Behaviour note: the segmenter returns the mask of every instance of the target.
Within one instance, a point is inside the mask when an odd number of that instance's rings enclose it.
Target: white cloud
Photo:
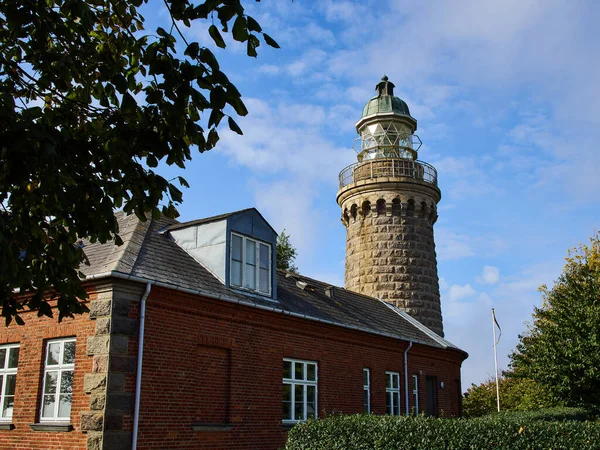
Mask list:
[[[500,277],[500,272],[498,267],[494,266],[483,266],[481,277],[477,277],[477,281],[482,284],[488,284],[490,285],[495,284],[499,281]]]
[[[449,292],[449,298],[450,302],[455,302],[461,299],[465,298],[470,297],[476,294],[476,291],[468,284],[462,286],[454,284],[450,287]]]

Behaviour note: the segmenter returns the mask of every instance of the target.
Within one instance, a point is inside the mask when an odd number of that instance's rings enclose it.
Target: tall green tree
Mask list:
[[[517,378],[506,376],[511,374],[504,374],[499,379],[499,385],[501,405],[501,411],[528,411],[551,407],[559,405],[553,401],[545,389],[532,380],[523,378]],[[463,399],[463,415],[466,417],[475,417],[490,414],[497,412],[496,385],[495,379],[491,378],[485,382],[478,385],[473,384],[466,392]]]
[[[515,350],[510,356],[512,369],[515,377],[522,377],[534,380],[545,389],[557,400],[563,401],[567,406],[600,406],[600,233],[591,239],[589,245],[582,245],[570,251],[562,273],[551,289],[544,286],[540,288],[543,298],[542,307],[534,309],[532,324],[526,333],[519,337],[520,341]]]
[[[218,47],[226,47],[222,33],[230,33],[234,40],[245,43],[248,55],[256,58],[261,39],[272,47],[279,47],[245,11],[241,0],[163,0],[168,13],[163,26],[147,32],[139,9],[147,0],[2,0],[0,6],[0,298],[7,324],[14,318],[20,324],[19,311],[26,308],[49,316],[53,315],[47,298],[57,299],[60,319],[86,310],[80,299],[87,298],[77,269],[85,260],[85,251],[78,243],[80,239],[121,244],[113,211],[120,208],[145,220],[147,214],[177,216],[176,206],[182,201],[181,186],[187,187],[186,179],[168,180],[155,171],[160,161],[183,168],[192,157],[192,149],[201,152],[212,149],[220,139],[216,128],[225,118],[231,130],[242,133],[232,116],[248,114],[240,93],[220,68],[216,56],[207,48],[186,38],[185,28],[204,25]],[[22,294],[17,302],[15,292]]]
[[[290,236],[286,233],[284,228],[278,237],[276,245],[277,265],[278,269],[296,273],[298,272],[298,268],[294,264],[297,254],[297,250],[293,246],[290,241]]]

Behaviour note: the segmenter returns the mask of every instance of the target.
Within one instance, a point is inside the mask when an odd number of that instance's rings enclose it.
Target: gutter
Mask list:
[[[406,416],[410,415],[409,414],[409,395],[408,388],[409,390],[408,373],[408,368],[407,355],[411,348],[413,344],[413,340],[410,340],[408,346],[404,352],[404,368],[405,390],[405,400]]]
[[[140,403],[141,391],[143,351],[144,347],[145,316],[146,310],[146,301],[150,293],[153,284],[149,281],[146,285],[146,289],[141,299],[140,314],[140,322],[139,335],[138,350],[137,367],[136,374],[135,395],[134,418],[133,427],[132,450],[137,450]]]
[[[261,305],[223,295],[218,295],[200,290],[185,288],[172,284],[115,271],[101,273],[87,276],[82,282],[112,277],[120,279],[143,283],[191,294],[198,295],[208,298],[234,303],[291,316],[300,318],[316,322],[327,324],[380,336],[386,337],[402,341],[409,341],[410,339],[394,334],[376,331],[357,326],[344,324],[308,315],[288,311],[278,308]],[[412,338],[412,342],[432,347],[431,344]]]

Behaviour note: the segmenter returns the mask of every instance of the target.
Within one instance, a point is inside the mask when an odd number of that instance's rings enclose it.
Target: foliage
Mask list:
[[[292,245],[290,241],[290,236],[286,234],[285,229],[279,234],[276,245],[277,265],[277,269],[284,270],[291,272],[297,273],[298,269],[294,263],[297,255],[297,251]]]
[[[600,403],[600,321],[600,233],[592,238],[589,246],[583,245],[569,252],[563,272],[550,290],[544,286],[540,287],[543,297],[542,307],[533,309],[533,322],[528,331],[522,335],[516,349],[510,356],[514,376],[533,379],[556,399],[562,401],[569,406],[597,407]]]
[[[8,325],[24,307],[52,316],[47,296],[57,300],[60,319],[86,310],[79,300],[87,297],[77,269],[86,259],[80,240],[121,243],[113,210],[121,208],[145,221],[148,214],[177,216],[176,206],[183,200],[179,186],[188,187],[185,179],[167,180],[154,171],[160,162],[184,168],[193,147],[202,152],[213,148],[219,139],[217,127],[225,117],[232,131],[243,133],[230,114],[246,115],[247,111],[236,88],[223,73],[213,52],[196,42],[189,42],[180,30],[192,26],[206,26],[218,47],[226,47],[221,33],[231,33],[234,40],[245,43],[248,55],[256,58],[260,35],[271,47],[279,47],[244,10],[240,0],[206,0],[193,4],[187,0],[163,0],[169,12],[167,23],[149,34],[138,9],[149,0],[7,0],[0,2],[0,248],[0,292],[3,314]],[[26,295],[15,300],[15,289]]]
[[[503,414],[471,419],[439,419],[420,417],[407,417],[364,415],[338,415],[297,425],[289,433],[285,450],[340,450],[344,449],[393,450],[403,449],[420,450],[504,449],[521,450],[595,449],[600,441],[600,423],[588,421],[547,421],[540,417],[527,417],[525,412],[517,415]]]
[[[515,378],[509,377],[505,375],[499,378],[499,384],[501,408],[502,411],[527,411],[556,406],[545,389],[541,388],[535,381],[529,379]],[[491,379],[479,385],[473,384],[466,392],[463,399],[463,408],[462,412],[465,417],[475,417],[497,412],[496,387],[495,379]]]

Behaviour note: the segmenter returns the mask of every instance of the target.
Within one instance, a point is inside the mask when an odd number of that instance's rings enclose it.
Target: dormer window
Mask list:
[[[245,289],[257,292],[264,295],[271,296],[272,289],[271,288],[271,245],[236,233],[231,233],[231,249],[230,286]]]

